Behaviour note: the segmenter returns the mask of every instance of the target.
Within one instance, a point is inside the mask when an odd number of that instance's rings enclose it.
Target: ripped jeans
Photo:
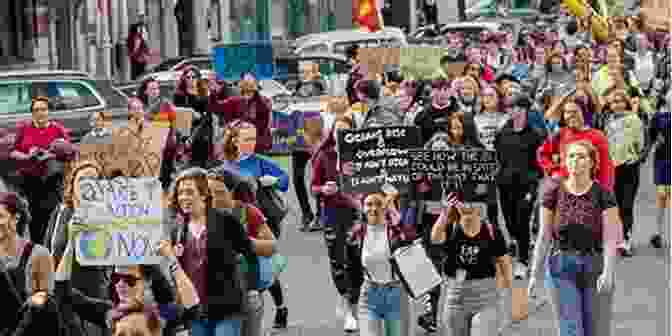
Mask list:
[[[545,260],[545,285],[550,290],[553,309],[556,315],[556,321],[560,336],[609,336],[611,333],[613,309],[613,299],[614,289],[605,293],[598,293],[596,288],[598,279],[603,269],[603,257],[599,255],[583,255],[573,252],[555,250]]]

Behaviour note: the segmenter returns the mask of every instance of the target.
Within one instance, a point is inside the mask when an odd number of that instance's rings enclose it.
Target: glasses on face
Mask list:
[[[382,208],[383,206],[383,202],[380,200],[369,200],[365,202],[365,206],[369,208]]]
[[[138,282],[143,280],[130,274],[118,273],[113,273],[111,277],[111,280],[113,285],[117,285],[120,281],[122,281],[132,288],[136,286]]]
[[[571,152],[570,154],[569,152],[568,158],[571,160],[585,160],[590,158],[590,156],[589,155],[585,153],[581,153]]]

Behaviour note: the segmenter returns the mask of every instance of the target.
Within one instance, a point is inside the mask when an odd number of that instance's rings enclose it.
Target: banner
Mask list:
[[[390,184],[402,193],[406,192],[411,182],[409,174],[409,161],[408,157],[409,149],[419,147],[421,142],[419,128],[415,127],[402,126],[398,127],[391,127],[371,128],[356,130],[343,130],[338,133],[337,140],[338,157],[341,166],[350,168],[344,168],[340,178],[341,192],[359,192],[363,193],[380,192],[383,185]]]
[[[148,177],[134,178],[121,177],[113,179],[82,178],[78,185],[81,201],[69,226],[69,236],[74,237],[77,261],[84,266],[158,264],[162,258],[157,255],[156,248],[163,235],[162,222],[162,191],[160,182],[156,178]]]

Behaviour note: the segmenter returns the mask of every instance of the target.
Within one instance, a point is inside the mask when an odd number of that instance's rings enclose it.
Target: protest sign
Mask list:
[[[338,132],[337,145],[339,161],[341,165],[352,165],[351,176],[345,173],[340,175],[341,192],[380,192],[383,185],[390,184],[402,193],[407,191],[410,183],[408,153],[410,148],[419,147],[421,142],[419,129],[415,127],[399,126],[401,127],[391,127],[371,128],[356,130],[343,130]]]
[[[271,43],[234,43],[230,44],[223,44],[219,45],[214,48],[215,60],[215,69],[219,78],[226,80],[239,80],[242,74],[248,72],[254,73],[257,79],[272,79],[274,75],[274,68],[273,49]]]
[[[142,177],[140,176],[158,177],[160,172],[162,153],[165,147],[170,129],[145,125],[141,133],[137,133],[127,127],[114,128],[106,143],[97,142],[80,144],[79,161],[94,160],[104,167],[106,175],[119,171],[125,176]]]
[[[367,72],[371,72],[377,74],[382,74],[386,72],[386,70],[392,66],[398,66],[400,63],[400,48],[390,48],[376,47],[374,48],[361,48],[358,53],[359,58],[361,63],[364,64]]]
[[[101,179],[84,177],[79,182],[80,203],[69,226],[69,234],[74,239],[77,261],[83,266],[158,264],[161,258],[157,254],[156,248],[163,235],[162,224],[162,192],[161,185],[157,178],[149,177],[133,178],[121,177],[113,179]]]
[[[432,150],[418,149],[409,151],[409,161],[410,175],[413,182],[428,182],[432,188],[432,192],[427,194],[433,200],[440,200],[444,193],[448,191],[461,191],[464,185],[472,184],[494,184],[498,167],[496,152],[483,149],[439,150]]]

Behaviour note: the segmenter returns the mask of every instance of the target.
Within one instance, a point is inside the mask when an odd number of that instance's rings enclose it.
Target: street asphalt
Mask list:
[[[641,185],[637,200],[634,236],[636,243],[635,257],[619,261],[616,273],[616,294],[614,306],[613,336],[651,335],[662,336],[671,334],[668,323],[670,314],[669,265],[668,251],[659,251],[648,246],[649,238],[655,228],[655,190],[652,184],[652,165],[649,161],[641,170]],[[343,321],[336,316],[337,294],[330,277],[328,260],[321,233],[302,233],[297,230],[300,217],[299,207],[292,187],[286,196],[288,202],[293,209],[284,225],[284,230],[280,245],[280,251],[289,258],[288,269],[280,276],[286,291],[286,303],[289,309],[290,327],[284,331],[275,331],[271,329],[275,311],[270,295],[265,295],[265,324],[269,334],[293,336],[322,336],[343,335]],[[545,294],[543,288],[541,298],[530,303],[530,315],[527,320],[506,328],[503,335],[528,336],[555,335],[554,316],[550,306],[544,298]],[[476,321],[474,336],[492,336],[481,332]],[[526,281],[517,281],[515,286],[526,287]],[[417,335],[426,334],[419,327]]]

